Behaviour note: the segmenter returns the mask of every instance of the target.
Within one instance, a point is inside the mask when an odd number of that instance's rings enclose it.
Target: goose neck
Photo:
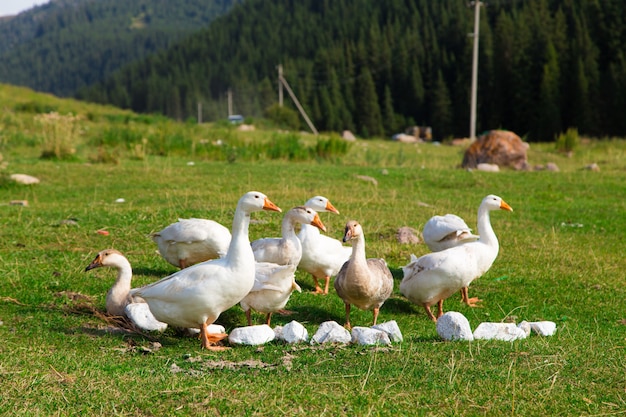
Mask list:
[[[490,222],[490,218],[489,209],[481,204],[478,211],[477,224],[477,230],[480,237],[479,240],[484,243],[491,245],[498,245],[498,241],[494,231]]]

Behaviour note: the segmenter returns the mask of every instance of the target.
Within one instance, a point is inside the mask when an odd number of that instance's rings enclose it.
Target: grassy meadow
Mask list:
[[[464,148],[445,145],[396,143],[382,140],[360,141],[347,145],[331,135],[314,136],[262,128],[246,133],[221,123],[200,126],[47,96],[0,85],[0,151],[3,159],[0,174],[0,414],[21,416],[306,415],[330,416],[443,415],[557,415],[626,416],[626,141],[618,139],[581,140],[570,156],[555,150],[555,144],[532,144],[528,153],[531,166],[556,162],[561,172],[539,171],[489,173],[459,169]],[[144,285],[177,271],[158,255],[149,235],[182,217],[210,218],[230,227],[237,199],[248,190],[260,190],[285,211],[315,195],[325,195],[341,214],[321,213],[329,235],[340,239],[346,221],[356,219],[364,226],[368,257],[385,257],[395,277],[394,293],[381,309],[379,322],[397,320],[405,341],[388,347],[286,345],[274,342],[261,347],[234,347],[222,352],[204,352],[196,338],[181,336],[169,328],[164,334],[135,334],[115,326],[103,316],[105,295],[115,278],[114,270],[83,271],[99,250],[112,247],[126,254],[134,269],[133,287]],[[558,325],[553,337],[532,336],[522,341],[443,342],[423,310],[400,296],[401,267],[429,250],[423,243],[399,245],[395,235],[399,227],[409,226],[419,231],[433,214],[456,213],[474,228],[478,205],[486,194],[499,194],[515,211],[492,212],[491,221],[500,242],[500,253],[491,270],[470,285],[470,296],[483,299],[481,307],[469,308],[455,295],[444,302],[444,311],[459,311],[467,317],[473,329],[482,322],[551,320]],[[344,306],[332,288],[328,296],[314,295],[312,278],[299,270],[296,277],[303,291],[293,294],[287,306],[296,315],[272,317],[273,326],[299,320],[312,335],[323,320],[344,321]],[[281,213],[253,213],[250,239],[280,235]],[[236,305],[217,320],[229,330],[246,324],[244,312]],[[25,187],[8,180],[13,172],[37,176],[42,183]],[[370,326],[373,314],[352,308],[352,326]],[[584,169],[591,162],[599,165],[598,172]],[[28,200],[28,206],[9,204],[13,200]],[[252,315],[261,324],[261,314]]]

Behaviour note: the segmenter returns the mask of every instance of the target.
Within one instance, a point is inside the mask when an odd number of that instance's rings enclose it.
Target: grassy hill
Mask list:
[[[271,129],[251,119],[257,130],[244,132],[224,123],[196,125],[35,93],[27,89],[0,85],[0,151],[4,157],[0,190],[0,378],[3,387],[0,409],[2,415],[277,415],[619,415],[624,408],[625,261],[623,232],[626,228],[624,168],[625,140],[583,140],[570,156],[557,152],[553,144],[530,145],[530,165],[555,161],[561,172],[472,172],[459,169],[463,147],[428,144],[406,144],[381,140],[360,140],[328,159],[302,155],[302,150],[333,138]],[[329,236],[339,238],[347,220],[356,219],[365,227],[367,256],[385,258],[395,278],[395,292],[380,310],[379,322],[396,320],[405,340],[387,347],[287,345],[272,342],[260,347],[234,347],[222,352],[201,352],[198,341],[168,329],[164,334],[148,335],[125,330],[103,314],[105,296],[115,277],[113,270],[83,271],[98,251],[112,246],[127,255],[134,269],[133,287],[144,285],[176,271],[158,255],[149,235],[181,217],[210,218],[230,227],[237,198],[252,188],[264,192],[285,211],[315,195],[327,196],[342,214],[322,214]],[[492,213],[491,220],[500,241],[500,253],[490,271],[470,285],[470,294],[483,300],[480,308],[467,308],[456,294],[445,301],[444,310],[464,313],[474,330],[480,322],[554,321],[557,325],[557,335],[514,341],[442,342],[423,309],[408,302],[397,290],[410,255],[429,252],[424,243],[401,245],[394,234],[401,225],[419,230],[431,215],[452,212],[474,225],[479,201],[490,192],[502,196],[516,211]],[[323,320],[344,321],[344,306],[333,290],[326,296],[314,295],[312,278],[298,270],[296,277],[304,292],[293,294],[287,306],[294,316],[273,315],[273,326],[299,320],[312,335]],[[250,239],[279,235],[282,216],[276,213],[254,213]],[[247,324],[243,311],[236,305],[217,320],[229,330]],[[26,173],[40,178],[40,184],[23,187],[6,179],[10,173]],[[372,313],[352,308],[352,325],[370,326]],[[49,153],[49,144],[66,145],[69,152]],[[278,143],[290,152],[272,153]],[[10,205],[12,200],[27,200],[29,205]],[[583,169],[595,161],[601,171]],[[254,156],[239,149],[254,149]]]

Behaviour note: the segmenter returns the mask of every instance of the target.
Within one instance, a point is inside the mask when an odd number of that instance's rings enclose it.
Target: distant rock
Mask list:
[[[12,180],[20,184],[29,185],[35,184],[39,184],[40,180],[36,177],[25,174],[11,174],[10,177]]]
[[[463,340],[464,341],[472,341],[474,338],[469,322],[465,316],[459,312],[449,311],[437,319],[436,327],[438,335],[443,339],[449,341]]]
[[[398,243],[403,244],[414,244],[419,243],[419,239],[417,235],[418,234],[416,230],[407,226],[405,226],[398,229],[396,236]]]
[[[356,141],[356,138],[353,133],[349,130],[344,130],[342,133],[341,138],[347,141]]]
[[[599,172],[600,170],[600,168],[597,163],[593,163],[585,166],[585,169],[591,171],[595,172]]]
[[[519,136],[512,132],[501,130],[492,130],[479,137],[469,146],[464,155],[462,163],[462,167],[475,169],[480,163],[494,164],[500,167],[510,167],[516,170],[524,170],[528,169],[527,155],[528,143],[523,142]]]
[[[491,172],[499,172],[500,170],[498,165],[497,164],[483,163],[479,163],[476,167],[476,169],[480,171]]]

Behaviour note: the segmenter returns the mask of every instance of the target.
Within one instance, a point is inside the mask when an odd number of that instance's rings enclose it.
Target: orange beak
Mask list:
[[[281,212],[283,211],[276,205],[272,202],[266,197],[264,201],[263,209],[266,210]]]
[[[311,221],[311,225],[313,225],[317,227],[323,231],[326,232],[326,228],[324,224],[322,222],[317,212],[312,222]]]
[[[510,207],[503,199],[501,202],[500,209],[509,211],[513,211],[512,207]]]
[[[100,254],[98,254],[92,262],[86,267],[85,272],[95,268],[102,267],[102,260]]]
[[[337,214],[339,214],[339,211],[334,207],[330,201],[327,201],[326,210],[326,211],[331,212]]]

